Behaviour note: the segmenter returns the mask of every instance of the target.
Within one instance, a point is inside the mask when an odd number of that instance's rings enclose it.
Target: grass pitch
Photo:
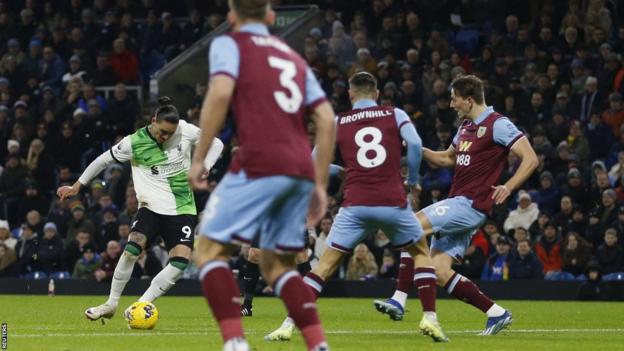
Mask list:
[[[515,321],[511,328],[496,336],[484,337],[476,335],[485,325],[485,316],[472,307],[454,300],[438,300],[438,316],[451,341],[447,344],[436,344],[416,332],[421,313],[418,300],[411,299],[408,304],[409,311],[402,322],[394,322],[377,312],[372,305],[372,299],[337,299],[321,298],[319,302],[321,316],[332,350],[386,350],[390,351],[413,350],[567,350],[624,350],[624,303],[545,302],[523,301],[498,301],[502,305],[512,310]],[[148,331],[129,330],[122,316],[123,311],[136,297],[123,297],[116,316],[104,325],[99,322],[90,322],[83,315],[85,308],[104,302],[105,296],[20,296],[0,295],[0,322],[7,323],[7,350],[23,351],[126,350],[221,350],[221,337],[205,301],[200,297],[164,297],[156,301],[160,314],[160,321],[154,330]],[[284,309],[280,300],[273,298],[257,298],[254,302],[254,315],[243,320],[249,342],[254,350],[305,350],[303,341],[298,334],[289,342],[270,343],[263,340],[264,335],[279,326],[284,316]]]

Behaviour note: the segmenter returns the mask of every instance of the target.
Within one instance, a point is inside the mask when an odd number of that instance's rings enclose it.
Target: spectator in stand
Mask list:
[[[161,30],[160,52],[164,54],[166,60],[171,61],[179,52],[178,47],[180,40],[182,34],[179,26],[173,21],[173,15],[169,12],[166,11],[161,14],[161,19],[162,23]]]
[[[192,9],[189,15],[189,21],[184,26],[182,32],[182,44],[180,44],[180,51],[184,50],[193,44],[203,36],[204,32],[203,23],[203,19],[199,11],[195,9]]]
[[[70,276],[65,267],[65,255],[63,245],[63,241],[57,231],[56,224],[49,222],[44,225],[42,238],[40,240],[37,255],[39,263],[39,268],[41,277],[49,277],[59,279],[69,278]]]
[[[593,260],[589,265],[586,273],[587,281],[580,286],[576,296],[580,300],[589,300],[593,301],[602,300],[610,300],[610,295],[609,290],[602,280],[602,270],[599,263]]]
[[[131,134],[134,130],[136,119],[138,115],[138,107],[135,99],[128,96],[126,85],[122,83],[116,83],[113,97],[109,99],[107,103],[109,113],[106,127],[110,132],[111,137],[119,135],[126,135]]]
[[[98,282],[107,281],[111,281],[113,276],[114,271],[119,260],[121,252],[121,247],[117,241],[112,240],[107,243],[105,252],[102,253],[102,264],[100,268],[96,270],[94,274],[95,278]]]
[[[575,205],[573,208],[571,221],[568,221],[567,225],[563,227],[563,232],[574,232],[579,234],[585,238],[588,226],[588,222],[587,217],[581,207]]]
[[[528,234],[527,240],[528,240],[533,244],[535,240],[541,236],[546,224],[551,221],[551,216],[545,213],[540,213],[537,220],[535,221],[529,229]]]
[[[119,240],[118,231],[118,227],[119,225],[117,219],[118,211],[116,206],[112,203],[106,207],[102,209],[102,220],[99,226],[98,234],[96,242],[98,247],[105,248],[108,242],[113,241]]]
[[[555,185],[552,173],[549,171],[543,171],[540,175],[540,187],[538,193],[538,198],[537,203],[540,212],[546,213],[550,215],[554,215],[556,213],[558,205],[560,201],[560,193],[558,189]]]
[[[54,173],[54,159],[50,152],[46,150],[45,145],[42,140],[36,138],[31,141],[26,162],[27,167],[32,178],[37,184],[43,194],[49,194],[53,189],[53,178],[49,176]]]
[[[569,133],[567,137],[567,142],[570,147],[570,151],[579,166],[584,167],[588,164],[588,160],[590,155],[590,151],[589,144],[586,137],[582,133],[582,126],[580,122],[575,120],[570,123]]]
[[[381,266],[379,270],[379,279],[396,279],[399,270],[397,262],[395,256],[391,250],[386,249],[383,254]]]
[[[65,257],[67,269],[72,273],[74,268],[75,263],[82,255],[85,245],[90,244],[92,240],[91,235],[87,232],[78,232],[75,239],[65,246],[65,251],[66,257]]]
[[[534,246],[534,250],[542,265],[545,276],[545,279],[549,279],[551,275],[557,274],[562,271],[563,262],[561,256],[561,240],[558,234],[558,230],[555,224],[551,222],[546,225],[542,236]]]
[[[0,244],[2,244],[8,247],[9,249],[14,250],[17,243],[17,239],[12,236],[10,230],[9,224],[8,221],[4,220],[0,220]]]
[[[513,240],[516,244],[521,241],[524,240],[531,241],[531,238],[528,231],[524,228],[522,227],[518,227],[513,230]],[[536,222],[533,223],[537,223],[537,220]]]
[[[599,246],[596,252],[596,257],[602,268],[603,278],[605,280],[624,280],[624,250],[618,243],[617,233],[614,228],[610,228],[605,231],[603,244]]]
[[[326,217],[321,220],[319,227],[319,231],[314,238],[314,244],[313,248],[314,250],[314,256],[319,259],[323,254],[327,247],[326,240],[333,223],[333,219],[330,217]]]
[[[72,278],[77,279],[95,279],[95,272],[101,267],[102,263],[102,258],[96,253],[95,248],[90,244],[86,244],[83,249],[83,256],[76,261],[73,272]]]
[[[90,238],[93,238],[95,233],[95,227],[92,221],[88,219],[85,215],[85,209],[84,205],[80,202],[76,202],[70,206],[72,216],[71,220],[67,223],[67,234],[65,238],[65,243],[66,245],[76,238],[77,233],[84,231],[90,234]]]
[[[43,231],[44,223],[42,218],[39,212],[34,210],[28,212],[25,218],[26,219],[24,224],[33,231],[34,235],[40,238],[43,236]]]
[[[527,240],[518,240],[514,251],[510,256],[508,264],[509,268],[509,280],[541,280],[543,276],[543,269],[539,259],[531,249],[531,243]]]
[[[26,196],[20,199],[19,210],[18,209],[19,218],[25,218],[31,211],[35,211],[40,215],[41,213],[45,214],[48,213],[49,207],[49,200],[45,197],[39,192],[37,183],[31,180],[27,180],[27,183],[25,193]]]
[[[64,122],[61,127],[61,135],[54,149],[55,153],[55,159],[58,163],[66,165],[73,172],[78,172],[80,169],[80,153],[75,150],[82,150],[82,143],[78,136],[74,134],[74,129],[71,122]]]
[[[597,159],[603,159],[607,157],[611,146],[615,140],[611,127],[603,123],[599,114],[592,111],[589,122],[586,126],[584,133],[588,142],[590,150],[590,159],[594,160]]]
[[[624,206],[620,206],[619,205],[617,214],[617,218],[615,221],[608,225],[609,228],[614,228],[618,234],[618,242],[624,249]]]
[[[39,63],[39,68],[38,77],[41,82],[46,85],[52,87],[55,93],[60,93],[62,86],[62,78],[65,72],[65,64],[60,56],[57,54],[52,46],[49,45],[44,47],[43,52],[43,56]]]
[[[0,240],[0,277],[17,277],[18,273],[16,269],[16,264],[17,258],[14,250],[8,246]]]
[[[19,275],[24,278],[33,278],[38,279],[40,275],[36,274],[39,267],[37,257],[39,242],[38,237],[28,225],[21,225],[19,240],[14,250],[17,256],[17,264],[16,268]]]
[[[511,211],[504,223],[504,229],[505,233],[509,233],[512,230],[518,227],[522,227],[528,230],[532,223],[538,218],[539,210],[537,204],[533,203],[530,194],[525,191],[520,191],[518,195],[518,206],[515,210]]]
[[[587,122],[589,119],[593,111],[600,111],[602,108],[603,98],[601,94],[598,90],[598,80],[593,76],[588,76],[585,82],[585,88],[584,92],[578,95],[577,100],[577,105],[579,106],[578,117],[581,122]]]
[[[624,107],[622,101],[622,95],[617,92],[609,94],[609,108],[602,113],[602,121],[611,127],[612,131],[616,138],[620,138],[620,129],[624,122]]]
[[[378,274],[378,268],[374,257],[365,244],[361,243],[356,246],[347,267],[346,278],[348,280],[366,280],[375,279]]]
[[[132,274],[132,278],[143,279],[150,279],[156,275],[162,269],[162,265],[152,249],[148,250],[143,250],[134,266]]]
[[[619,151],[618,156],[617,163],[612,166],[608,173],[609,178],[611,179],[618,180],[621,184],[621,179],[624,174],[624,151]]]
[[[74,78],[78,78],[82,79],[88,74],[85,70],[81,65],[81,58],[77,55],[73,55],[69,61],[69,68],[67,72],[63,75],[62,80],[63,85],[66,85],[70,80]]]
[[[589,191],[585,185],[580,172],[577,168],[571,168],[567,173],[567,184],[562,187],[562,195],[569,198],[571,202],[580,206],[585,210],[591,209]]]
[[[511,240],[506,236],[500,236],[496,242],[495,253],[491,254],[485,263],[481,276],[481,280],[509,280],[509,267],[508,265],[509,255],[511,248]]]
[[[13,225],[17,225],[18,220],[18,210],[19,202],[25,191],[27,175],[27,168],[20,164],[20,159],[18,155],[9,155],[4,170],[0,176],[0,193],[5,194],[5,201],[7,208],[9,224]]]
[[[598,233],[598,237],[591,240],[594,244],[598,244],[602,238],[602,234],[611,224],[617,220],[618,212],[617,196],[614,190],[609,188],[603,191],[601,199],[601,204],[596,208],[594,217],[590,219],[590,225],[595,226],[591,229],[595,234]]]
[[[563,228],[567,226],[571,222],[572,218],[573,208],[573,202],[569,196],[563,196],[560,201],[560,209],[558,213],[553,217],[553,222],[557,228]]]
[[[118,222],[119,223],[118,230],[119,243],[122,249],[122,251],[125,247],[125,246],[128,241],[128,237],[130,233],[131,229],[131,223],[130,221],[126,219],[120,218]]]
[[[117,38],[113,43],[113,51],[109,58],[110,64],[115,72],[118,82],[122,82],[130,84],[137,83],[139,78],[139,62],[136,54],[127,49],[125,41],[121,38]]]
[[[109,54],[104,51],[100,51],[97,55],[96,62],[96,66],[95,70],[91,74],[92,81],[95,86],[111,86],[115,84],[118,80],[117,79],[116,72],[111,68],[109,58]]]
[[[89,103],[91,99],[95,99],[101,110],[106,110],[107,106],[105,98],[101,95],[97,94],[95,85],[91,82],[85,82],[82,86],[82,93],[80,98],[78,101],[78,107],[83,109],[85,111],[89,111]]]
[[[567,280],[582,279],[584,278],[584,274],[591,258],[591,245],[576,232],[569,232],[563,242],[562,249],[562,258],[563,262],[562,273],[562,279]]]

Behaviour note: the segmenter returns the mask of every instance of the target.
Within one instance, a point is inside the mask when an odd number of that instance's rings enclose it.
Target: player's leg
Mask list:
[[[301,274],[299,275],[306,276],[312,269],[312,268],[309,261],[310,257],[310,255],[307,248],[306,248],[297,253],[297,254],[295,258],[295,262],[297,266],[297,271]],[[306,238],[307,236],[307,229],[306,231]],[[306,242],[307,244],[307,239]]]
[[[259,264],[261,255],[260,250],[256,245],[252,245],[249,249],[245,263],[243,274],[243,287],[244,301],[241,307],[241,316],[252,316],[253,302],[258,281],[260,277],[260,271]]]
[[[154,213],[142,207],[137,214],[132,227],[132,232],[129,234],[128,241],[114,271],[108,300],[104,304],[97,306],[88,308],[85,312],[85,316],[91,320],[96,320],[102,318],[110,318],[114,316],[122,293],[131,276],[135,264],[142,250],[146,248],[148,241],[148,236],[152,236],[155,231],[155,224],[157,221]]]
[[[420,331],[425,335],[430,336],[435,342],[447,342],[448,340],[437,319],[436,310],[436,276],[434,266],[429,254],[429,250],[426,236],[432,234],[430,223],[424,223],[415,217],[409,206],[403,209],[391,208],[376,209],[375,214],[377,220],[383,223],[382,228],[389,238],[393,246],[399,248],[404,248],[413,258],[415,275],[413,283],[417,289],[423,312],[423,316],[419,325]]]
[[[408,295],[414,285],[415,266],[413,256],[408,252],[404,250],[401,253],[399,270],[395,292],[391,298],[384,300],[374,300],[374,306],[381,313],[389,315],[392,320],[399,321],[403,319],[405,309]],[[419,221],[422,228],[423,238],[433,233],[431,224],[425,215],[420,212],[416,214],[416,219]]]
[[[282,299],[290,317],[303,336],[308,350],[314,351],[327,350],[327,344],[315,304],[316,296],[312,289],[306,284],[295,268],[295,254],[306,247],[306,243],[304,235],[305,225],[305,216],[307,212],[312,191],[313,183],[309,181],[287,177],[292,185],[272,210],[271,216],[263,222],[259,245],[262,250],[260,266],[263,277],[267,283],[272,286],[276,295]]]
[[[185,245],[180,244],[172,248],[169,252],[169,260],[167,265],[153,278],[149,287],[139,299],[139,301],[143,301],[152,302],[170,290],[181,277],[184,271],[188,266],[191,255],[191,248]]]
[[[472,305],[488,315],[488,319],[485,328],[481,335],[494,335],[510,325],[513,321],[512,313],[508,311],[494,302],[485,294],[472,281],[453,270],[452,265],[455,259],[448,253],[452,253],[451,245],[446,245],[447,251],[443,251],[445,244],[437,240],[432,249],[432,257],[437,273],[437,284],[447,290],[448,293],[461,301]]]
[[[312,288],[317,297],[321,294],[325,282],[336,270],[345,255],[351,253],[354,247],[363,239],[362,237],[366,224],[364,220],[367,210],[365,207],[357,206],[353,207],[341,208],[335,220],[327,239],[328,248],[324,252],[315,268],[304,276],[304,281]],[[294,321],[289,315],[277,329],[265,336],[265,340],[272,341],[286,341],[290,339],[294,330]]]
[[[316,300],[321,293],[326,280],[334,273],[341,263],[345,253],[334,249],[332,247],[328,247],[322,255],[314,269],[307,273],[303,279],[304,281],[312,290]],[[280,327],[265,336],[265,340],[270,341],[288,341],[292,336],[295,326],[295,321],[290,315],[285,318]]]
[[[484,334],[495,334],[512,322],[512,317],[510,313],[492,302],[486,295],[482,293],[476,285],[466,278],[454,272],[451,268],[454,259],[463,257],[465,251],[469,245],[473,234],[486,221],[486,216],[472,207],[472,201],[464,197],[460,196],[447,199],[427,207],[419,212],[420,218],[428,220],[434,232],[439,233],[439,237],[432,238],[431,249],[438,279],[438,285],[445,287],[449,293],[461,300],[471,304],[489,315]]]
[[[218,242],[201,235],[198,239],[195,260],[197,267],[200,267],[199,278],[201,282],[204,295],[219,326],[224,344],[224,349],[248,350],[243,331],[240,314],[240,293],[238,285],[233,276],[228,263],[229,258],[236,250],[235,246]]]
[[[159,297],[171,289],[182,276],[183,272],[188,266],[194,241],[194,229],[196,225],[196,215],[182,215],[168,216],[158,215],[160,221],[159,225],[161,234],[164,240],[166,248],[169,250],[169,263],[153,278],[149,287],[138,301],[143,301],[152,302]]]
[[[229,173],[225,176],[212,194],[206,206],[200,227],[195,256],[195,261],[200,273],[199,278],[203,289],[203,293],[220,328],[226,350],[249,350],[248,345],[244,338],[240,313],[240,291],[228,264],[228,260],[236,248],[233,244],[250,244],[261,224],[267,217],[274,204],[276,197],[280,196],[287,184],[279,180],[284,177],[267,177],[256,179],[248,179],[243,171],[236,174]]]
[[[449,341],[438,321],[436,311],[436,272],[431,258],[429,254],[429,250],[426,238],[422,237],[417,244],[405,248],[414,258],[415,275],[414,276],[414,285],[417,289],[423,312],[423,316],[419,324],[420,331],[425,335],[430,336],[435,342],[447,342]]]
[[[389,315],[392,320],[398,321],[402,320],[408,296],[413,287],[414,267],[414,261],[409,252],[402,250],[400,256],[400,262],[395,291],[392,297],[386,300],[374,300],[374,305],[379,312]]]

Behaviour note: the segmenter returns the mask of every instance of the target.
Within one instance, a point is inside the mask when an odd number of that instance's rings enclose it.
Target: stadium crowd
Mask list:
[[[312,67],[337,112],[350,110],[347,82],[349,75],[365,69],[378,77],[381,104],[398,106],[409,114],[427,148],[437,150],[448,149],[458,124],[456,113],[450,107],[449,82],[459,74],[475,74],[486,82],[486,101],[521,128],[537,152],[541,165],[529,181],[505,204],[497,207],[481,230],[477,232],[461,264],[453,267],[468,278],[494,280],[527,279],[577,280],[624,280],[624,21],[623,1],[589,0],[547,1],[454,1],[366,0],[344,1],[316,1],[323,10],[323,23],[307,33],[303,55]],[[176,13],[185,20],[173,21],[170,10],[155,1],[72,1],[57,7],[55,2],[0,2],[0,156],[2,163],[0,182],[4,220],[0,221],[0,276],[96,278],[99,282],[110,278],[129,233],[138,205],[127,165],[113,165],[79,197],[61,202],[53,195],[57,186],[72,183],[91,160],[144,122],[142,103],[126,91],[126,84],[145,84],[150,74],[224,20],[225,3],[217,1],[211,16],[202,17],[196,9]],[[395,279],[399,263],[383,231],[371,232],[369,241],[358,246],[337,277],[348,279]],[[452,181],[451,169],[434,169],[422,163],[422,197],[409,199],[416,210],[446,197]],[[321,255],[341,200],[340,179],[333,178],[330,188],[330,211],[317,228],[309,228],[311,264]],[[133,276],[153,276],[167,260],[165,251],[158,243],[141,255]],[[225,171],[237,141],[229,124],[219,137],[228,145],[209,182],[212,189]],[[196,124],[206,81],[200,82],[194,106],[178,106]],[[509,178],[519,163],[511,154],[502,180]],[[106,100],[95,88],[114,85],[114,95]],[[200,207],[209,193],[197,194]],[[196,273],[192,267],[186,272],[189,277]]]

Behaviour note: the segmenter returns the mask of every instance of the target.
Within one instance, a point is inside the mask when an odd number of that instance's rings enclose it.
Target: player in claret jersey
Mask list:
[[[414,258],[417,273],[414,284],[418,289],[423,311],[423,317],[419,326],[421,332],[439,342],[448,341],[438,322],[435,310],[436,288],[436,276],[422,228],[409,205],[400,171],[402,141],[406,142],[408,150],[407,155],[409,170],[408,184],[413,192],[420,193],[419,170],[422,155],[421,140],[406,113],[398,108],[378,106],[376,102],[379,93],[375,77],[368,72],[358,72],[349,79],[349,93],[354,109],[337,117],[337,145],[346,169],[343,203],[327,238],[328,247],[317,265],[304,279],[319,296],[325,282],[336,270],[345,256],[351,253],[357,244],[364,240],[368,229],[382,229],[389,237],[394,247],[403,248]],[[281,327],[266,336],[266,340],[275,341],[290,340],[294,327],[290,318],[286,318]]]
[[[227,174],[210,197],[200,227],[196,258],[204,293],[221,330],[225,350],[249,350],[241,325],[240,293],[227,261],[239,244],[249,244],[259,232],[260,270],[265,280],[283,300],[286,308],[303,334],[308,350],[320,351],[328,348],[316,309],[314,294],[295,269],[295,254],[305,247],[304,232],[307,212],[311,226],[319,222],[326,210],[326,189],[329,167],[333,154],[334,137],[333,111],[311,70],[302,57],[277,37],[271,36],[266,25],[273,22],[276,14],[269,8],[269,0],[230,0],[228,19],[233,26],[234,32],[214,39],[210,49],[210,86],[201,111],[202,136],[196,150],[189,178],[194,187],[206,187],[200,176],[203,170],[202,159],[214,137],[221,127],[231,103],[235,117],[240,144]],[[315,121],[317,153],[313,163],[307,135],[306,115]]]
[[[489,316],[482,335],[494,335],[512,323],[512,314],[498,305],[480,291],[474,283],[454,271],[451,266],[454,261],[462,258],[476,230],[484,223],[494,204],[502,204],[512,192],[520,187],[538,166],[538,160],[528,140],[508,118],[494,111],[492,107],[486,105],[484,99],[483,84],[480,79],[472,75],[457,77],[451,84],[451,105],[458,113],[461,123],[450,147],[445,151],[434,151],[424,148],[423,158],[435,167],[454,167],[453,184],[448,198],[427,207],[417,214],[426,232],[432,231],[440,235],[432,240],[431,255],[436,269],[438,285],[445,288],[451,295],[480,309]],[[389,300],[373,302],[379,311],[388,314],[394,319],[402,318],[406,298],[414,272],[410,270],[411,258],[403,253],[396,294]],[[521,162],[515,174],[503,185],[497,183],[506,163],[509,151],[518,156]]]

